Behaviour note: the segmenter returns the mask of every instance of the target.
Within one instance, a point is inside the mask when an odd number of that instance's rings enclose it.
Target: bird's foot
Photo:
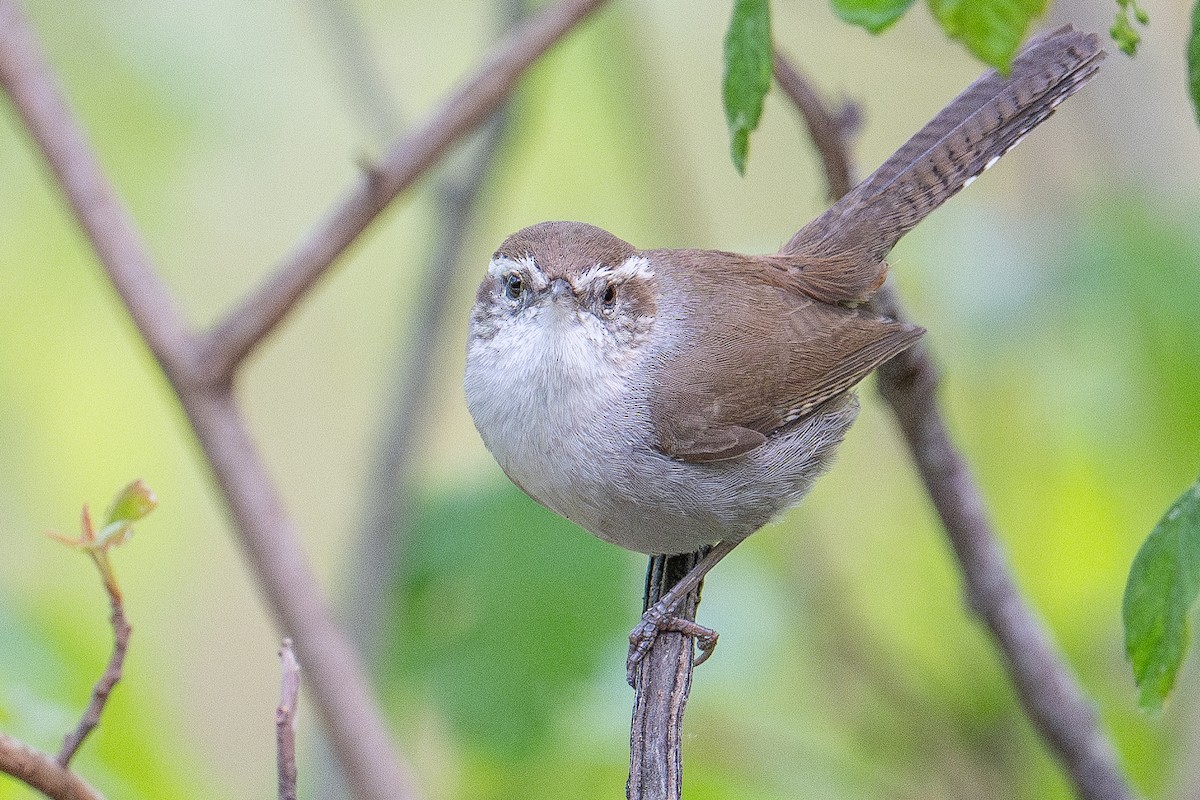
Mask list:
[[[671,613],[655,605],[645,612],[640,622],[631,632],[629,637],[630,645],[627,661],[627,680],[630,686],[635,686],[635,673],[638,665],[645,657],[659,634],[665,632],[677,632],[694,638],[698,653],[693,665],[698,665],[706,661],[717,644],[718,633],[693,621]]]

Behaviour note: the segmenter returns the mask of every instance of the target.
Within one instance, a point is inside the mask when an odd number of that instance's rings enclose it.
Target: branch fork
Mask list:
[[[504,102],[528,67],[607,0],[561,0],[543,8],[497,44],[472,75],[423,122],[398,141],[277,267],[271,277],[210,331],[200,334],[190,328],[165,284],[131,215],[117,196],[68,105],[34,31],[16,0],[0,0],[0,83],[51,170],[112,283],[178,397],[236,525],[246,556],[278,626],[294,637],[319,714],[348,781],[359,799],[396,800],[415,796],[409,772],[399,759],[359,658],[331,612],[279,496],[233,398],[234,377],[245,359],[278,325],[395,197],[424,175],[452,145],[487,119]]]

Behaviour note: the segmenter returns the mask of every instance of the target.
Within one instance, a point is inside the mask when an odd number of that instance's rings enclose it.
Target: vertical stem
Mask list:
[[[691,636],[665,631],[660,633],[635,671],[635,703],[632,716],[630,771],[627,787],[627,800],[680,800],[682,780],[682,730],[684,713],[691,684],[693,664],[693,641]],[[651,557],[647,573],[644,610],[649,608],[686,575],[703,557],[705,550],[689,554]],[[676,615],[694,621],[700,598],[700,586],[678,607]]]
[[[113,649],[107,668],[94,686],[89,704],[75,729],[68,733],[56,760],[64,768],[68,767],[86,738],[98,725],[109,696],[123,675],[123,663],[127,653],[132,629],[126,618],[120,593],[111,577],[106,576],[104,581],[111,603],[111,621],[114,637]]]

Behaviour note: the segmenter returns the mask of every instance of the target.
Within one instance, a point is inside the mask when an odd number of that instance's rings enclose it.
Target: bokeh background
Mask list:
[[[490,253],[508,232],[542,219],[585,219],[641,246],[698,246],[768,253],[825,206],[820,167],[790,106],[773,92],[743,180],[730,166],[719,92],[727,0],[619,0],[554,51],[524,81],[453,279],[451,306],[438,332],[417,337],[412,326],[440,220],[428,180],[395,204],[249,364],[238,390],[255,435],[331,598],[350,595],[370,468],[397,390],[396,360],[418,348],[435,351],[435,378],[418,418],[413,494],[376,673],[400,742],[429,799],[621,797],[632,694],[624,683],[625,634],[639,614],[644,558],[601,543],[530,502],[509,485],[477,439],[460,392],[467,310]],[[1155,719],[1139,713],[1121,642],[1120,605],[1125,575],[1138,544],[1200,468],[1200,141],[1184,91],[1185,2],[1156,3],[1139,57],[1110,56],[1098,78],[998,166],[910,235],[893,253],[893,276],[942,367],[948,421],[975,469],[1022,585],[1080,676],[1138,789],[1150,798],[1200,798],[1200,670],[1192,658],[1172,703]],[[181,414],[6,103],[0,103],[0,729],[55,751],[109,653],[106,604],[90,564],[40,535],[46,529],[75,532],[81,502],[102,506],[131,477],[145,477],[162,502],[116,559],[135,633],[126,676],[76,767],[112,798],[271,796],[277,637]],[[755,536],[709,578],[700,617],[722,633],[716,657],[698,671],[687,717],[686,794],[694,798],[1066,798],[1071,793],[1018,709],[990,643],[965,613],[954,563],[893,426],[868,380],[863,413],[834,468],[804,504]],[[356,177],[356,161],[382,150],[379,132],[354,105],[321,4],[208,0],[30,0],[27,4],[72,101],[191,321],[207,325],[254,285]],[[921,4],[879,39],[839,22],[819,0],[774,3],[776,37],[827,93],[861,102],[860,173],[876,165],[983,69],[935,27]],[[431,107],[497,39],[495,4],[462,0],[354,1],[391,93],[410,122]],[[1106,30],[1114,4],[1058,0],[1045,23]],[[300,766],[310,794],[324,762],[310,751]],[[0,799],[28,793],[0,776]],[[310,746],[315,714],[301,719]]]

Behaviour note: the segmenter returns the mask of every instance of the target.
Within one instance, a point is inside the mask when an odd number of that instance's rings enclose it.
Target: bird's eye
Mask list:
[[[507,298],[512,301],[519,300],[525,288],[524,283],[521,277],[518,273],[509,273],[504,279],[504,293]]]
[[[604,310],[610,312],[614,310],[617,298],[617,286],[613,283],[608,283],[602,296],[602,303]]]

